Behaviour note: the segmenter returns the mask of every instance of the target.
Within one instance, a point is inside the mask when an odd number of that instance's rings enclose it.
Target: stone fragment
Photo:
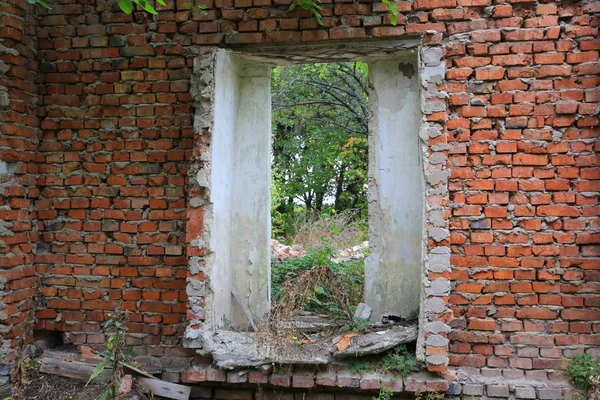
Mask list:
[[[448,293],[450,289],[450,283],[447,279],[443,278],[438,278],[431,282],[430,286],[425,289],[427,294],[430,295],[444,295]]]
[[[370,316],[372,309],[372,308],[365,303],[360,302],[362,303],[359,303],[354,314],[354,318],[357,319],[368,319]]]
[[[5,107],[9,105],[10,105],[10,101],[7,88],[3,87],[0,87],[0,107]]]
[[[423,58],[422,59],[423,63],[427,66],[434,67],[440,65],[441,61],[443,55],[441,47],[425,47],[422,53]]]
[[[389,329],[381,331],[370,332],[366,334],[352,338],[350,345],[346,349],[336,352],[334,356],[338,358],[352,356],[356,357],[361,356],[381,353],[401,344],[410,342],[416,340],[418,331],[417,325],[411,325],[409,326],[395,326]]]
[[[487,385],[486,390],[487,388],[487,396],[492,397],[508,397],[510,393],[509,386],[507,385]]]
[[[10,66],[4,62],[5,61],[0,60],[0,74],[4,74],[9,70]]]
[[[429,229],[429,237],[431,237],[434,241],[439,242],[444,240],[449,237],[450,233],[449,234],[449,230],[436,227],[433,227]]]
[[[470,396],[482,396],[483,392],[484,386],[480,384],[465,384],[463,387],[463,394]]]
[[[437,297],[433,297],[428,299],[425,301],[425,311],[427,312],[440,313],[445,311],[446,307],[446,306],[443,300]]]
[[[427,83],[429,82],[437,84],[441,83],[445,75],[446,70],[444,63],[440,63],[438,66],[430,67],[428,66],[424,68],[423,67],[422,82],[423,87],[427,87]]]
[[[447,180],[449,176],[449,172],[439,170],[441,171],[436,171],[427,175],[427,180],[431,185],[435,185],[441,182],[445,184],[447,183]]]
[[[449,387],[446,393],[447,395],[456,396],[461,394],[462,390],[462,385],[456,382],[451,382],[449,385]]]
[[[539,388],[538,390],[539,400],[559,400],[563,398],[562,391],[561,389],[557,388]]]
[[[426,357],[426,361],[431,364],[434,365],[448,365],[449,361],[449,358],[447,357],[437,355],[434,355]]]
[[[427,345],[436,347],[440,347],[447,346],[449,342],[446,338],[440,335],[432,335],[427,338],[426,343]]]
[[[536,399],[536,395],[535,388],[531,387],[519,387],[515,389],[515,395],[516,399]]]

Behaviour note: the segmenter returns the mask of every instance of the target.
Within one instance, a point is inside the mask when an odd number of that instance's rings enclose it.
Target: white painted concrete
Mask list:
[[[374,61],[369,64],[370,93],[369,98],[371,114],[369,130],[369,255],[365,261],[365,302],[372,307],[371,321],[380,321],[383,315],[396,315],[404,318],[416,317],[420,306],[423,224],[423,172],[420,164],[419,129],[421,121],[419,80],[417,66],[400,59]]]
[[[232,201],[232,235],[235,241],[231,254],[231,261],[234,269],[233,286],[241,295],[257,322],[267,314],[270,308],[271,268],[270,251],[271,229],[270,203],[271,183],[271,93],[270,82],[271,68],[264,65],[247,65],[240,68],[240,80],[235,143],[234,177],[235,177]],[[247,319],[237,303],[232,309],[232,320],[233,324],[247,325]]]
[[[234,242],[231,233],[231,204],[234,176],[234,150],[237,108],[239,98],[237,65],[231,58],[229,52],[221,51],[216,53],[214,111],[214,124],[211,145],[211,201],[213,205],[213,216],[210,240],[211,250],[214,256],[209,278],[210,286],[212,293],[212,321],[219,327],[224,326],[224,318],[230,318],[232,302],[231,289],[232,271],[231,252]]]
[[[215,72],[214,125],[211,146],[211,200],[213,204],[213,218],[210,239],[210,244],[214,259],[209,278],[212,295],[212,320],[215,328],[223,328],[227,321],[236,327],[247,327],[249,321],[232,295],[232,289],[236,289],[253,314],[256,323],[268,312],[270,305],[270,151],[271,128],[270,68],[266,66],[242,65],[226,51],[218,51],[216,58]]]

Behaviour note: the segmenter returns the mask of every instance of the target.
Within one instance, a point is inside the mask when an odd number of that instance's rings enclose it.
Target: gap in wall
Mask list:
[[[211,355],[217,366],[225,368],[261,365],[266,359],[284,364],[328,364],[375,354],[403,357],[390,349],[413,341],[418,337],[417,316],[420,305],[423,228],[423,167],[420,162],[418,134],[421,121],[419,76],[415,57],[386,56],[332,60],[346,62],[366,59],[368,64],[360,64],[368,73],[366,112],[368,116],[366,142],[352,143],[368,154],[366,181],[363,168],[362,196],[366,195],[369,245],[362,278],[362,263],[358,263],[357,295],[345,303],[345,326],[333,326],[330,307],[317,315],[328,322],[290,320],[289,315],[304,316],[306,300],[323,302],[324,285],[334,280],[331,256],[322,257],[311,266],[326,267],[314,274],[309,286],[291,285],[298,294],[293,302],[281,302],[288,308],[279,313],[276,305],[272,307],[271,286],[278,278],[271,279],[271,239],[278,236],[285,243],[287,234],[270,215],[282,205],[275,202],[277,187],[270,182],[279,178],[273,168],[278,141],[272,142],[279,125],[289,128],[289,121],[271,112],[278,104],[270,99],[280,95],[275,78],[289,62],[217,49],[211,64],[205,63],[198,66],[212,66],[214,75],[212,107],[204,107],[214,118],[208,169],[199,170],[198,181],[209,190],[210,201],[203,240],[209,247],[205,260],[208,288],[187,286],[191,304],[202,301],[207,310],[204,328],[195,335],[190,329],[186,336],[188,347],[201,347],[200,354]],[[324,208],[331,219],[336,197],[322,190],[305,196],[322,220]],[[331,244],[331,232],[340,229],[327,222],[323,228],[329,235],[318,234],[316,244]],[[338,340],[353,331],[362,335],[353,340],[347,352],[337,346]],[[354,318],[354,307],[362,300],[373,312],[358,311],[363,320]],[[305,60],[308,69],[318,67],[317,61]],[[360,204],[361,200],[345,197],[349,203]],[[347,110],[354,113],[361,105],[351,105]],[[298,147],[299,141],[292,136],[291,145]],[[344,297],[335,292],[334,303]],[[314,124],[315,128],[327,131],[322,125]],[[323,152],[325,145],[315,147]]]
[[[297,319],[303,323],[316,323],[335,326],[353,324],[356,308],[363,299],[364,277],[364,259],[368,251],[368,123],[369,115],[368,92],[368,64],[361,62],[292,64],[272,69],[272,147],[271,215],[272,245],[271,269],[272,283],[272,310],[275,320]],[[367,320],[369,315],[362,310],[358,320]]]

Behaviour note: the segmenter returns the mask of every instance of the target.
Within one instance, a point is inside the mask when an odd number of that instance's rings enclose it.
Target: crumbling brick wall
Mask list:
[[[150,25],[133,24],[129,15],[106,12],[107,3],[102,2],[96,7],[72,4],[55,7],[51,15],[39,17],[40,63],[43,84],[40,99],[44,138],[39,147],[40,163],[39,185],[42,199],[35,204],[39,214],[42,243],[37,252],[36,266],[42,282],[47,307],[39,312],[38,328],[67,332],[69,342],[99,344],[105,342],[101,327],[105,311],[112,310],[119,300],[130,313],[131,327],[128,342],[139,354],[160,355],[187,355],[180,340],[185,321],[187,260],[185,251],[186,177],[193,139],[191,97],[189,93],[189,70],[178,43],[169,43],[165,35],[151,31]]]
[[[304,10],[287,11],[290,0],[209,0],[207,15],[190,12],[180,0],[161,8],[156,18],[141,12],[127,16],[107,2],[62,2],[36,18],[15,7],[17,17],[3,16],[0,37],[6,47],[22,49],[17,56],[0,52],[0,58],[11,67],[0,78],[1,86],[11,87],[11,110],[0,109],[0,161],[18,160],[17,185],[3,196],[10,233],[0,236],[11,252],[0,260],[1,273],[14,280],[3,303],[14,308],[33,284],[34,264],[46,304],[38,310],[38,328],[68,332],[72,343],[100,343],[102,314],[120,300],[132,311],[132,345],[141,354],[189,354],[179,340],[185,327],[187,256],[200,255],[197,250],[186,250],[186,217],[194,239],[202,225],[202,208],[187,208],[189,160],[209,145],[207,136],[193,130],[193,102],[189,90],[194,58],[208,47],[283,42],[289,45],[334,40],[417,37],[427,30],[442,33],[446,78],[437,88],[448,95],[447,109],[430,117],[445,124],[445,132],[434,141],[447,147],[450,195],[434,200],[451,207],[449,240],[434,244],[450,246],[452,272],[439,275],[452,281],[451,295],[445,298],[455,317],[451,320],[449,367],[498,368],[524,375],[527,371],[559,368],[562,358],[586,351],[597,352],[600,344],[600,284],[598,182],[600,175],[598,112],[600,99],[599,1],[560,2],[529,0],[420,0],[398,2],[399,24],[391,27],[388,9],[381,2],[324,1],[322,27]],[[16,228],[22,221],[21,212],[31,229]],[[7,326],[19,320],[5,319]]]
[[[14,6],[3,7],[0,19],[0,336],[0,355],[5,356],[14,338],[19,335],[21,323],[33,307],[33,299],[36,294],[38,281],[35,275],[34,252],[39,238],[34,203],[39,195],[36,180],[38,169],[36,154],[40,133],[39,126],[40,122],[36,110],[38,98],[37,20],[32,13],[32,6],[23,1]]]

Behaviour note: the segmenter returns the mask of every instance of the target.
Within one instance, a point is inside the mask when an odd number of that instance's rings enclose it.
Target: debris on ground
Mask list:
[[[294,245],[290,246],[281,243],[277,240],[273,239],[271,241],[271,249],[272,259],[275,260],[282,261],[289,258],[302,258],[306,253],[306,249],[299,245]],[[368,240],[358,245],[342,249],[337,251],[334,258],[331,261],[338,263],[353,262],[361,261],[365,258],[368,247]]]
[[[40,365],[39,372],[77,379],[86,383],[102,359],[86,346],[81,346],[80,353],[70,351],[52,350],[46,350],[39,359]],[[123,367],[133,373],[125,376],[121,382],[120,392],[124,395],[131,393],[134,386],[139,388],[138,392],[155,394],[167,398],[177,400],[188,400],[192,389],[187,386],[164,381],[157,378],[145,371],[126,363],[122,363]],[[93,383],[107,383],[111,377],[111,369],[107,367],[93,379]]]

